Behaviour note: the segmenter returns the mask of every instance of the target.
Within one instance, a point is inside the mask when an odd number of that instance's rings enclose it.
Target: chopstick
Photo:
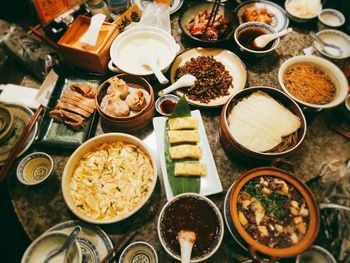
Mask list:
[[[29,136],[35,124],[44,108],[44,106],[40,105],[31,119],[15,145],[12,149],[8,157],[5,162],[0,171],[0,182],[1,182],[5,179],[13,164],[18,154],[22,149],[24,144]]]
[[[58,45],[55,43],[44,34],[39,31],[38,28],[41,26],[39,25],[35,26],[36,27],[31,26],[29,27],[30,31],[27,33],[30,35],[32,33],[38,37],[52,47],[57,50],[58,50]]]
[[[133,238],[138,232],[139,231],[135,231],[133,232],[129,232],[123,236],[113,248],[108,253],[101,261],[100,263],[106,263],[112,256],[115,252],[117,252],[120,247],[124,242],[124,241],[128,239],[129,240]]]
[[[215,19],[216,16],[221,2],[221,0],[215,0],[212,8],[210,14],[208,21],[207,25],[206,23],[206,27],[204,33],[204,34],[206,33],[209,26],[214,23]]]
[[[343,127],[337,124],[333,123],[328,126],[333,129],[335,131],[342,135],[348,139],[350,139],[350,131],[347,130]]]

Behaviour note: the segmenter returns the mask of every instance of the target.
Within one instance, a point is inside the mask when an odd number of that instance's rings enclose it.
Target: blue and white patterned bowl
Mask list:
[[[154,248],[149,244],[145,242],[140,241],[129,244],[123,251],[119,259],[119,263],[158,263],[158,257],[156,252]]]
[[[264,50],[252,50],[247,48],[240,43],[238,39],[239,35],[244,31],[251,29],[260,29],[265,32],[266,32],[266,34],[276,33],[276,31],[273,27],[261,22],[246,22],[248,23],[244,23],[237,27],[235,31],[234,36],[235,41],[239,47],[242,52],[257,57],[263,56],[271,52],[276,49],[276,48],[279,44],[280,40],[280,38],[273,40],[271,48]]]
[[[328,27],[337,28],[337,27],[341,27],[345,22],[345,17],[340,11],[333,9],[323,9],[319,15],[318,16],[318,20],[323,24]]]
[[[334,59],[345,59],[350,57],[350,36],[341,31],[332,29],[324,29],[326,30],[319,31],[316,35],[324,41],[324,42],[338,46],[342,51],[342,55],[340,56],[335,56],[324,51],[323,47],[316,41],[314,41],[314,46],[316,47],[317,51],[321,53],[324,57]]]
[[[17,177],[20,182],[25,185],[36,185],[44,181],[52,174],[53,166],[53,161],[51,157],[47,154],[43,152],[35,152],[28,155],[24,158],[22,160],[19,164],[17,168]]]

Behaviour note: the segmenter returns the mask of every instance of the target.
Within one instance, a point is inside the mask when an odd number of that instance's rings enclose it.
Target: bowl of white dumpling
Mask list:
[[[96,100],[97,110],[101,116],[101,123],[103,131],[136,131],[141,129],[148,125],[155,113],[154,100],[154,94],[152,86],[143,78],[138,76],[126,74],[119,74],[108,79],[103,83],[101,84],[96,93]]]

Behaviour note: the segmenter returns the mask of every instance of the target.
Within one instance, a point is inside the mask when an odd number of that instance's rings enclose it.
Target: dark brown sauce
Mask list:
[[[193,247],[191,258],[194,259],[201,257],[211,252],[212,250],[217,244],[220,234],[220,223],[215,211],[207,202],[195,197],[182,197],[167,207],[161,220],[161,233],[166,244],[170,251],[171,251],[176,255],[180,256],[180,246],[176,235],[182,230],[188,230],[196,233],[196,241]]]
[[[164,99],[166,100],[162,101],[160,105],[160,109],[163,113],[167,114],[171,114],[174,110],[175,107],[177,103],[174,101],[170,99]]]
[[[262,51],[270,49],[272,46],[274,41],[273,41],[268,44],[263,48],[257,48],[253,43],[254,39],[258,37],[267,33],[262,30],[258,29],[248,29],[246,30],[245,30],[238,35],[238,40],[241,45],[248,49],[258,51]]]

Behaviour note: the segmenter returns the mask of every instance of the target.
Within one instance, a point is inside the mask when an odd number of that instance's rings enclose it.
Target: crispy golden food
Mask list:
[[[211,24],[207,26],[212,12],[205,10],[199,12],[190,22],[185,25],[186,29],[189,30],[190,34],[196,37],[207,40],[217,40],[224,37],[227,31],[229,24],[229,20],[225,18],[222,14],[217,14],[213,20],[211,20]]]
[[[120,141],[109,143],[105,143],[85,154],[80,161],[74,172],[70,181],[70,191],[73,202],[80,211],[82,213],[91,218],[102,220],[114,218],[122,218],[127,214],[135,209],[145,198],[152,184],[154,171],[152,163],[148,155],[136,145]]]
[[[246,8],[246,10],[244,12],[242,17],[244,22],[260,22],[265,23],[269,25],[271,25],[273,21],[274,14],[270,13],[265,7],[261,8],[258,8],[254,6],[253,6]]]
[[[172,160],[177,159],[189,158],[200,159],[202,155],[202,151],[200,146],[194,145],[185,144],[181,144],[176,146],[170,147],[169,152],[170,152],[170,156]]]
[[[240,223],[252,238],[266,246],[273,248],[286,248],[296,244],[303,240],[308,228],[310,219],[308,207],[305,200],[296,188],[283,180],[272,176],[260,176],[252,179],[245,184],[241,190],[238,197],[237,209]]]
[[[170,130],[182,130],[187,129],[191,130],[193,129],[197,129],[198,125],[198,121],[196,118],[192,117],[180,117],[178,118],[170,118],[168,121],[168,125],[169,123]]]
[[[191,142],[195,142],[193,143],[199,142],[199,135],[198,131],[184,130],[180,130],[178,131],[168,131],[169,142],[172,143]]]
[[[334,99],[336,91],[335,87],[329,76],[320,69],[315,65],[311,63],[300,63],[293,65],[286,70],[283,76],[283,82],[289,92],[298,99],[307,103],[316,104],[320,105],[329,103]]]
[[[174,175],[177,176],[205,176],[206,174],[207,168],[205,164],[195,163],[185,162],[181,162],[179,163],[175,163],[175,168]]]
[[[210,101],[223,96],[229,95],[229,90],[232,85],[233,79],[229,72],[222,63],[218,61],[212,56],[199,56],[195,58],[192,58],[188,61],[182,67],[178,68],[176,72],[175,79],[178,79],[184,75],[190,74],[196,77],[197,79],[194,86],[186,88],[182,90],[186,95],[190,99],[204,103],[209,103]]]

